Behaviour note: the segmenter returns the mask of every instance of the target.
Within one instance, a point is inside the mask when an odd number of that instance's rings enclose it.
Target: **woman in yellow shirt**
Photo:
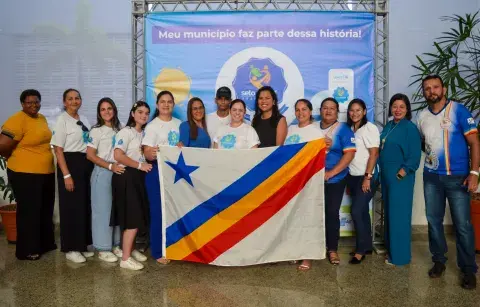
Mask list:
[[[48,127],[46,119],[39,111],[41,107],[41,95],[37,90],[29,89],[21,92],[20,99],[22,110],[14,114],[4,123],[0,136],[0,154],[7,158],[7,169],[8,179],[12,187],[17,204],[17,230],[16,257],[21,260],[38,260],[41,255],[57,248],[54,237],[53,212],[55,197],[55,173],[52,152],[49,145],[52,134]]]

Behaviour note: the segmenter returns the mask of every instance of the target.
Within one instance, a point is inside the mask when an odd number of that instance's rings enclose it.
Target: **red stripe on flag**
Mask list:
[[[257,229],[288,204],[289,201],[302,190],[306,183],[319,171],[325,167],[325,149],[322,149],[310,162],[289,181],[279,190],[257,208],[219,235],[199,249],[182,259],[188,261],[204,263],[209,263],[213,261],[222,254]]]

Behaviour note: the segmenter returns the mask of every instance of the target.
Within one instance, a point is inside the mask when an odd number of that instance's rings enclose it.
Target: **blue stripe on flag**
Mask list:
[[[214,216],[238,201],[250,192],[279,169],[300,151],[307,143],[301,143],[292,145],[279,147],[247,173],[222,191],[199,205],[190,211],[166,229],[166,247],[174,244],[191,233]]]

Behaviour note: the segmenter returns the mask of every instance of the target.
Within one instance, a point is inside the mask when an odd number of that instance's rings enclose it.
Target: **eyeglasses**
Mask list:
[[[24,101],[23,103],[26,105],[34,105],[32,104],[40,105],[41,103],[41,101],[39,100],[36,100],[32,101]]]
[[[200,107],[194,107],[193,106],[192,111],[200,111],[204,110],[204,107],[202,106],[198,106]]]
[[[79,121],[76,122],[77,125],[81,126],[83,132],[88,132],[89,130],[83,123],[83,122],[79,120]]]

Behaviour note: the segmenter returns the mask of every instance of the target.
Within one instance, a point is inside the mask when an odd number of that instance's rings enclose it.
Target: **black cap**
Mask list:
[[[221,98],[225,98],[229,100],[231,100],[232,95],[231,90],[227,87],[223,86],[218,89],[216,93],[216,97],[217,99]]]

